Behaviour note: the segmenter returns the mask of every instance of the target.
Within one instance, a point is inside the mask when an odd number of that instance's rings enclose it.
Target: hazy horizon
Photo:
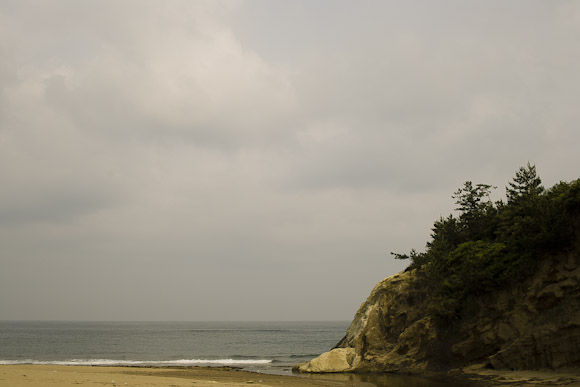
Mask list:
[[[24,319],[20,320],[0,319],[0,322],[39,322],[56,323],[60,322],[75,323],[75,322],[82,323],[190,323],[210,323],[214,322],[225,323],[251,323],[255,322],[266,323],[310,323],[339,322],[350,323],[352,319],[332,320],[46,320]]]
[[[0,0],[0,313],[0,320],[128,321],[349,321],[377,282],[404,269],[408,263],[394,260],[389,253],[424,249],[433,221],[454,211],[452,195],[467,180],[495,185],[494,200],[504,197],[504,188],[519,167],[533,162],[545,186],[579,178],[580,101],[580,2],[510,1],[317,1],[84,1],[62,0],[49,2]]]

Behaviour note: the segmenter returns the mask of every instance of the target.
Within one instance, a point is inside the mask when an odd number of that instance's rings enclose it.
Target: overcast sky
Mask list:
[[[507,181],[527,162],[535,163],[545,185],[580,178],[580,1],[267,1],[44,1],[0,1],[0,319],[125,320],[350,320],[376,282],[405,268],[388,254],[424,248],[433,221],[453,211],[452,193],[467,180],[499,186],[494,199],[502,198]]]

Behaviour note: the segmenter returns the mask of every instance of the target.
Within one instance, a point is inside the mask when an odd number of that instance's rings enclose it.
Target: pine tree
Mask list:
[[[534,197],[536,197],[544,192],[544,188],[541,184],[541,180],[536,171],[536,167],[528,162],[526,167],[522,167],[517,171],[513,181],[508,183],[508,187],[506,187],[506,195],[508,203],[512,203],[521,199],[528,199]]]

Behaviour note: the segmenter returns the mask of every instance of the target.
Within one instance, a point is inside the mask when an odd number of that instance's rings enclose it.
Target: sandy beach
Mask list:
[[[251,385],[266,387],[373,387],[374,385],[358,378],[351,378],[347,381],[339,375],[327,375],[325,379],[255,373],[231,368],[204,367],[170,368],[78,366],[33,365],[0,365],[0,387],[95,386],[183,387],[247,387]],[[515,372],[508,372],[469,370],[473,372],[464,381],[471,380],[475,384],[466,384],[457,379],[457,384],[450,380],[442,385],[504,386],[580,386],[580,377],[574,374],[525,371]],[[441,381],[433,383],[436,379],[431,380],[422,378],[410,379],[406,377],[389,374],[387,379],[379,380],[381,385],[395,386],[428,387],[434,385],[442,386]]]
[[[0,370],[0,387],[18,387],[23,386],[30,387],[95,385],[104,386],[137,386],[142,387],[153,386],[175,387],[179,386],[198,387],[246,387],[250,385],[276,387],[333,387],[370,385],[365,383],[316,380],[305,378],[254,373],[228,368],[152,368],[118,367],[75,366],[32,365],[1,365]]]

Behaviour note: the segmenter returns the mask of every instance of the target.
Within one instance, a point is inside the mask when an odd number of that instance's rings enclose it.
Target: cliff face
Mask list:
[[[297,365],[294,369],[300,372],[367,372],[440,370],[482,363],[493,369],[519,369],[580,370],[580,253],[576,253],[545,259],[535,274],[526,281],[481,297],[477,301],[473,313],[451,329],[438,329],[435,323],[425,314],[427,298],[412,286],[416,271],[405,272],[389,277],[378,283],[356,314],[344,337],[334,349],[309,362]]]

